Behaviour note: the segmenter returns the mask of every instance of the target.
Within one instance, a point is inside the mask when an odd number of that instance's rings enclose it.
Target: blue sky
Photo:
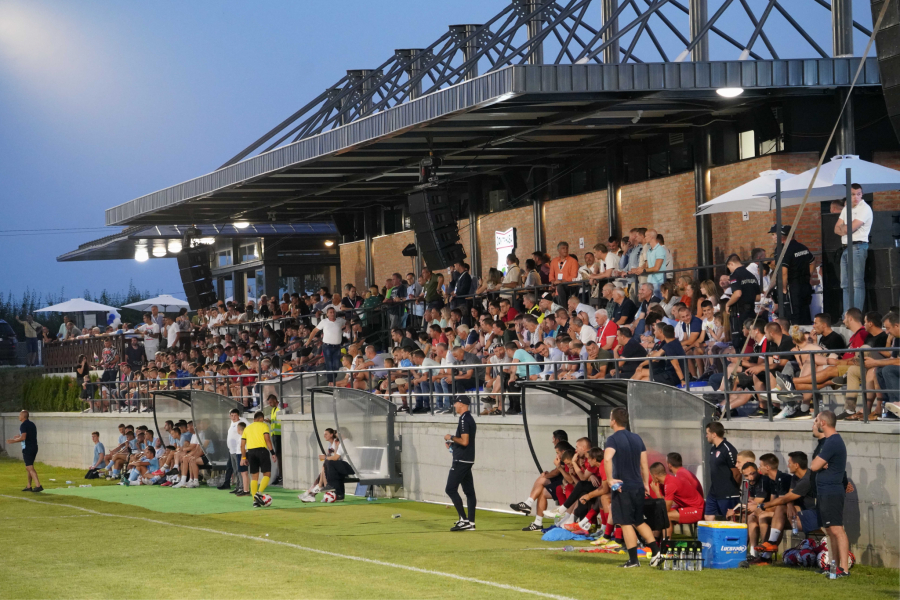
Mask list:
[[[46,293],[80,296],[83,289],[123,291],[131,278],[139,289],[183,295],[174,260],[56,263],[54,257],[117,230],[103,230],[104,209],[212,170],[340,78],[346,69],[378,67],[397,48],[427,46],[445,32],[447,24],[484,22],[507,5],[507,0],[453,0],[449,2],[403,0],[310,2],[162,1],[151,2],[0,0],[0,256],[0,293],[20,293],[27,287]],[[790,0],[784,5],[811,10],[819,43],[829,51],[828,13],[809,0]],[[869,26],[868,1],[854,0],[857,20]],[[741,14],[731,7],[721,23],[740,27]],[[759,15],[766,2],[751,0]],[[863,49],[864,38],[857,34],[857,53]],[[710,0],[710,15],[721,2]]]

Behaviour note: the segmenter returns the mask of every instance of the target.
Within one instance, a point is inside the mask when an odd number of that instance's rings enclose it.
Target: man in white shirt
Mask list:
[[[853,183],[851,187],[852,219],[852,225],[849,229],[852,234],[852,239],[848,247],[847,207],[843,207],[833,231],[840,236],[844,248],[841,258],[841,286],[843,290],[843,306],[844,312],[853,306],[861,310],[864,305],[865,293],[864,271],[868,252],[869,233],[871,229],[873,220],[873,211],[863,199],[863,190],[859,184]],[[853,280],[852,284],[853,294],[852,303],[850,297],[850,288],[851,282],[848,282],[847,265],[849,248],[852,248],[853,272]]]
[[[179,329],[175,324],[174,320],[171,316],[167,316],[164,318],[165,328],[165,335],[167,342],[167,348],[175,348],[177,344]]]
[[[583,313],[587,316],[589,324],[593,327],[597,326],[595,315],[596,309],[586,304],[579,302],[579,298],[570,296],[567,301],[569,312],[577,316]]]
[[[544,359],[545,366],[539,374],[530,376],[529,379],[534,380],[538,379],[543,380],[554,379],[561,366],[560,364],[566,360],[565,354],[556,347],[556,339],[548,337],[543,340],[542,344],[537,347],[538,352]]]
[[[160,313],[158,308],[156,305],[152,305],[150,311],[152,321],[158,325],[161,330],[164,325],[164,315]]]
[[[597,338],[597,332],[589,325],[583,322],[581,318],[575,317],[570,320],[570,334],[584,344],[590,341],[596,342]]]
[[[411,411],[415,414],[424,413],[430,411],[431,381],[433,371],[424,370],[413,371],[410,383],[413,385],[413,392],[416,397],[415,408]],[[422,367],[436,367],[440,364],[430,358],[426,357],[422,350],[416,350],[411,353],[410,358],[415,366]]]
[[[160,328],[158,324],[154,322],[150,313],[144,313],[144,324],[136,329],[143,334],[144,349],[146,354],[147,360],[151,362],[155,360],[155,355],[159,347],[159,342]]]
[[[333,306],[328,306],[325,310],[326,318],[319,321],[311,332],[309,339],[305,345],[309,346],[319,330],[323,335],[323,352],[325,363],[326,376],[329,384],[334,384],[335,374],[340,368],[340,351],[343,340],[343,330],[345,322],[343,318],[337,318],[337,312]]]
[[[512,289],[520,287],[521,270],[519,266],[519,261],[515,254],[508,254],[506,260],[507,264],[507,268],[501,283],[501,288]],[[500,296],[511,299],[512,297],[512,293],[504,293]]]
[[[434,414],[444,414],[449,413],[451,409],[452,379],[451,370],[449,367],[456,364],[456,360],[448,350],[447,344],[442,343],[438,343],[435,347],[436,356],[440,359],[440,366],[445,367],[431,377],[435,388],[435,401]],[[436,394],[441,391],[441,395]]]
[[[539,302],[539,306],[545,315],[551,314],[555,314],[561,307],[557,304],[553,302],[554,295],[549,292],[543,293]]]
[[[231,409],[229,416],[231,421],[228,429],[226,441],[230,457],[230,463],[229,467],[226,471],[224,480],[222,485],[218,489],[229,489],[231,484],[230,477],[232,473],[235,477],[236,481],[236,488],[230,492],[240,496],[246,495],[250,492],[243,491],[249,488],[249,476],[246,466],[241,472],[240,459],[240,446],[241,434],[238,430],[238,426],[242,424],[246,427],[246,422],[241,419],[241,415],[239,409]],[[243,478],[247,479],[246,483]]]

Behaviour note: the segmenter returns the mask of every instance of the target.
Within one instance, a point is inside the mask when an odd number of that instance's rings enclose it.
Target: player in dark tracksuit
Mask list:
[[[445,434],[445,440],[453,455],[453,461],[449,474],[446,489],[447,494],[451,499],[458,513],[459,519],[450,531],[458,531],[475,530],[475,521],[476,499],[473,477],[471,472],[475,458],[475,445],[476,423],[469,410],[470,400],[467,396],[461,395],[455,398],[454,408],[459,417],[458,425],[455,435]],[[463,506],[462,499],[457,490],[461,486],[466,496],[468,508],[468,517]]]
[[[811,269],[814,263],[814,258],[809,249],[794,238],[788,244],[782,264],[782,277],[785,293],[785,313],[793,325],[811,325],[810,305],[813,291],[810,282]],[[790,226],[782,226],[782,237],[786,238],[790,231]],[[773,239],[777,243],[776,229],[774,225],[769,231]],[[780,255],[781,248],[777,245],[775,257]]]

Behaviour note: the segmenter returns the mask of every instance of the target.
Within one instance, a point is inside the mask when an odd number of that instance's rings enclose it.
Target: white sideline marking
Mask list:
[[[479,584],[505,590],[558,600],[575,600],[569,597],[532,590],[516,586],[488,581],[464,576],[378,560],[332,552],[281,541],[201,527],[182,525],[149,518],[105,513],[74,505],[62,504],[0,494],[0,497],[52,506],[69,508],[85,512],[93,515],[136,520],[161,525],[237,538],[247,540],[285,546],[299,550],[337,558],[404,570],[421,574],[443,577],[460,581]]]

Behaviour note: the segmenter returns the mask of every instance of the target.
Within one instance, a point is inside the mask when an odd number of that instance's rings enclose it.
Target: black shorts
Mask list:
[[[557,487],[564,485],[564,480],[562,475],[558,475],[549,479],[548,483],[543,487],[549,494],[551,498],[555,500],[556,498],[555,492]]]
[[[845,493],[838,494],[820,495],[817,499],[817,508],[819,515],[819,520],[822,527],[843,526],[843,516],[845,497]]]
[[[271,471],[271,459],[269,450],[266,448],[256,448],[247,450],[247,455],[249,471],[252,475],[260,472],[266,473]]]
[[[35,461],[38,450],[37,448],[31,449],[27,448],[22,451],[22,453],[25,466],[33,466]]]
[[[205,454],[201,457],[201,461],[200,468],[205,468],[210,466],[210,463],[208,458]]]
[[[638,489],[628,490],[623,488],[620,492],[611,492],[612,499],[611,510],[613,521],[616,525],[623,526],[627,525],[636,526],[640,525],[644,523],[644,505],[645,489]]]

